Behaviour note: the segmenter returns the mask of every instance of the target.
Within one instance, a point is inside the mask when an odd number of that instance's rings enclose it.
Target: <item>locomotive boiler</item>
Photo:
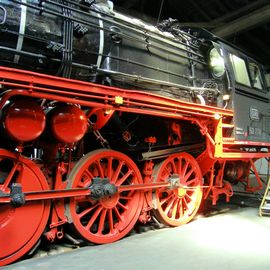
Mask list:
[[[0,80],[1,88],[0,111],[0,265],[12,263],[36,248],[41,236],[52,242],[61,239],[70,231],[87,241],[100,244],[116,241],[128,234],[138,220],[143,223],[149,222],[154,215],[156,220],[170,226],[178,226],[189,222],[196,214],[203,200],[210,199],[214,205],[222,193],[228,200],[233,194],[233,185],[242,182],[250,193],[263,187],[254,163],[258,158],[269,157],[270,133],[269,94],[263,67],[256,61],[240,50],[202,29],[177,26],[176,21],[169,19],[155,26],[116,12],[110,1],[32,0],[0,0]],[[251,168],[255,171],[257,185],[252,187],[249,174]]]

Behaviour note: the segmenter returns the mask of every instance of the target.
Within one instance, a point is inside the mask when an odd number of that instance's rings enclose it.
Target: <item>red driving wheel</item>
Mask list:
[[[155,215],[159,221],[167,225],[174,226],[179,226],[187,223],[193,218],[199,209],[202,198],[202,177],[199,165],[191,155],[187,153],[178,153],[170,156],[154,168],[153,175],[155,182],[168,182],[173,178],[179,180],[179,186],[172,189],[167,189],[161,188],[153,192],[153,210]]]
[[[66,206],[66,213],[76,230],[82,237],[91,242],[100,244],[113,242],[118,240],[125,236],[133,227],[137,221],[142,208],[143,198],[141,191],[125,191],[113,195],[104,197],[98,200],[91,199],[90,197],[81,197],[71,198],[69,202]],[[142,180],[141,175],[135,163],[128,157],[120,152],[104,149],[100,149],[89,153],[82,158],[75,166],[68,177],[69,181],[67,188],[76,188],[89,187],[93,178],[101,179],[108,178],[110,183],[117,186],[135,184],[141,184]]]
[[[26,202],[23,206],[15,207],[10,204],[0,204],[0,266],[2,266],[13,262],[24,255],[36,244],[44,230],[48,220],[50,209],[50,201],[34,201],[32,202]],[[21,184],[23,192],[47,190],[48,186],[44,176],[40,170],[32,161],[17,154],[1,149],[0,152],[0,192],[9,193],[11,184]]]

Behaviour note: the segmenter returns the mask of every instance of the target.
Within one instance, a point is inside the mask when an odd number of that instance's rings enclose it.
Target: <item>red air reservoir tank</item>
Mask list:
[[[22,99],[13,101],[5,106],[3,110],[2,121],[4,129],[9,137],[17,141],[22,142],[26,142],[34,140],[40,136],[44,130],[46,122],[45,114],[43,110],[39,104],[33,100]]]
[[[49,116],[50,128],[53,135],[57,141],[68,144],[76,142],[80,140],[84,135],[86,133],[88,124],[87,119],[83,111],[79,108],[73,105],[62,105],[53,109],[49,112]]]

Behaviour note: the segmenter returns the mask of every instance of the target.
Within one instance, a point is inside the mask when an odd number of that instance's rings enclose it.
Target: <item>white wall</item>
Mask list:
[[[255,162],[255,165],[257,169],[259,174],[262,174],[267,175],[268,171],[268,161],[264,158],[260,159]]]

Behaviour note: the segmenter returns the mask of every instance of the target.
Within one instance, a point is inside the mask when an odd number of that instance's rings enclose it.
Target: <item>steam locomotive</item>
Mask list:
[[[233,194],[232,185],[242,182],[246,185],[246,190],[252,192],[263,187],[254,163],[258,158],[269,157],[270,126],[269,93],[263,66],[240,50],[200,28],[179,27],[175,21],[170,19],[154,26],[114,11],[111,1],[69,0],[0,0],[0,75],[1,93],[0,108],[1,112],[0,131],[0,266],[12,263],[37,247],[36,243],[43,236],[49,241],[56,241],[69,232],[68,228],[87,241],[100,244],[116,241],[128,234],[138,220],[143,223],[149,222],[153,216],[160,222],[170,226],[178,226],[189,222],[196,214],[203,200],[210,199],[214,205],[222,193],[228,200]],[[249,175],[250,167],[255,171],[257,186],[252,186]]]

